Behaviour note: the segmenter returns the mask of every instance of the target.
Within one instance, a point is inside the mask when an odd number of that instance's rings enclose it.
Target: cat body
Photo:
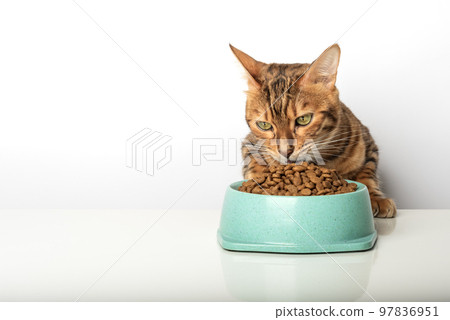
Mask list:
[[[243,142],[242,153],[244,160],[243,174],[245,179],[250,179],[260,174],[267,165],[292,163],[306,160],[337,170],[344,178],[360,182],[368,186],[374,217],[395,217],[396,207],[393,200],[385,197],[380,188],[380,182],[377,176],[378,148],[369,131],[339,98],[339,93],[335,84],[341,48],[336,44],[329,48],[311,64],[267,64],[258,61],[230,45],[231,49],[246,71],[248,82],[246,109],[246,120],[251,131]]]

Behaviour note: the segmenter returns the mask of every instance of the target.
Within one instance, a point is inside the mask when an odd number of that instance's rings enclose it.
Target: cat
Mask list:
[[[285,164],[307,159],[317,163],[317,158],[324,163],[317,164],[336,169],[343,178],[357,181],[366,185],[368,189],[374,216],[382,218],[393,218],[397,212],[394,200],[385,197],[380,188],[380,182],[377,176],[378,148],[368,129],[339,99],[339,93],[335,85],[340,55],[340,47],[336,44],[329,47],[312,63],[283,64],[273,63],[267,64],[254,59],[230,44],[230,48],[245,71],[248,84],[246,107],[246,121],[251,131],[242,144],[242,156],[246,160],[243,170],[244,179],[251,179],[261,174],[268,164]]]

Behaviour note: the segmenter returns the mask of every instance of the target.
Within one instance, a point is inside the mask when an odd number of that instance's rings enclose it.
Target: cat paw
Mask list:
[[[396,207],[395,203],[392,199],[388,198],[372,198],[371,201],[373,215],[374,217],[383,218],[393,218],[396,214]]]

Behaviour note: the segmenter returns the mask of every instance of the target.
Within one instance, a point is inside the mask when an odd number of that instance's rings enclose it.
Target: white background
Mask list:
[[[255,2],[227,1],[222,3],[191,1],[69,1],[16,1],[0,3],[0,153],[0,208],[167,208],[195,181],[199,180],[175,206],[182,208],[220,208],[226,185],[241,178],[239,166],[229,166],[226,161],[205,162],[200,166],[192,166],[192,138],[243,138],[248,131],[244,119],[245,85],[240,68],[228,47],[228,42],[264,62],[310,62],[337,39],[342,51],[337,83],[342,99],[371,130],[380,148],[380,171],[387,194],[395,198],[400,208],[450,208],[447,186],[450,174],[446,166],[450,158],[447,140],[450,135],[449,116],[450,33],[449,4],[443,1],[403,2],[380,0],[364,15],[374,1],[259,1]],[[143,128],[150,128],[172,136],[173,161],[152,176],[126,167],[125,140]],[[180,105],[175,104],[155,83],[152,78]],[[197,122],[198,126],[181,110],[179,105]]]

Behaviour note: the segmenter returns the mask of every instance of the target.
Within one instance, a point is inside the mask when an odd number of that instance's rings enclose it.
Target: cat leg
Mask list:
[[[242,169],[243,173],[244,179],[252,179],[258,176],[260,176],[265,172],[267,172],[267,165],[262,165],[255,162],[257,161],[251,160],[248,166],[244,166],[243,171]]]
[[[274,159],[266,159],[258,153],[251,153],[248,148],[259,150],[260,146],[257,145],[257,142],[250,142],[252,136],[248,135],[242,144],[242,157],[244,160],[244,164],[242,169],[242,173],[245,179],[252,179],[263,174],[265,172],[267,172],[269,166],[275,164],[276,164]]]
[[[386,198],[382,191],[380,190],[379,181],[376,175],[376,164],[372,161],[367,161],[362,170],[357,174],[355,180],[366,185],[368,189],[372,206],[372,210],[374,217],[383,218],[393,218],[396,214],[396,206],[394,201],[390,198]]]

